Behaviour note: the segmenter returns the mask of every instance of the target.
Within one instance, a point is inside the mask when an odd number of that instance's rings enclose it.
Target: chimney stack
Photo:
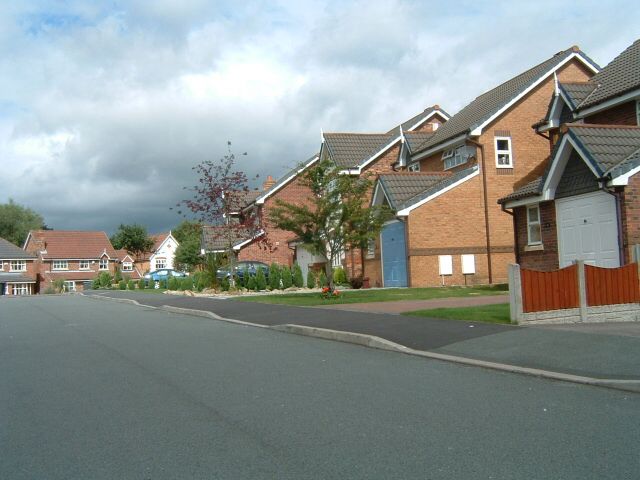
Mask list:
[[[274,179],[271,175],[268,175],[266,179],[263,184],[263,191],[267,191],[268,190],[276,183]]]

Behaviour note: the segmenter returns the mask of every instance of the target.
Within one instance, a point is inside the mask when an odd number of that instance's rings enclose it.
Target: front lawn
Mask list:
[[[441,308],[404,312],[403,315],[436,318],[492,323],[500,323],[507,324],[511,323],[510,318],[510,307],[508,303],[486,305],[469,307]]]
[[[423,300],[452,297],[461,297],[498,294],[507,292],[507,285],[498,285],[494,286],[454,287],[409,288],[342,290],[339,298],[327,300],[322,298],[319,293],[294,293],[248,296],[237,297],[233,300],[302,306],[312,306],[332,304],[344,304],[409,300]]]

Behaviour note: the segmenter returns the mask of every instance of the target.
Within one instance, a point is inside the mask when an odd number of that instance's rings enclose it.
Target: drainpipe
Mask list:
[[[624,247],[624,241],[622,219],[622,205],[621,192],[611,191],[606,187],[606,183],[607,179],[602,179],[599,180],[602,182],[602,191],[603,191],[611,195],[615,198],[616,208],[616,215],[618,234],[618,246],[620,262],[621,266],[626,264],[626,253]]]
[[[467,139],[468,142],[476,146],[480,149],[481,155],[482,185],[483,184],[484,214],[485,223],[486,241],[487,260],[488,268],[488,276],[489,284],[493,284],[492,269],[491,247],[490,232],[490,226],[488,204],[487,181],[486,174],[484,145],[472,139]]]

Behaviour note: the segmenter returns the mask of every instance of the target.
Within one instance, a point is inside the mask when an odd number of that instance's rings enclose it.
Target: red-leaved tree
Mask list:
[[[232,285],[236,262],[234,247],[244,241],[250,240],[258,243],[265,248],[269,248],[269,243],[265,233],[262,229],[261,209],[251,208],[252,196],[249,188],[247,175],[236,167],[236,156],[231,149],[231,142],[227,142],[227,154],[217,160],[206,160],[192,168],[199,176],[198,185],[184,188],[192,192],[192,198],[180,202],[177,206],[185,206],[203,223],[208,243],[225,252],[229,263]]]

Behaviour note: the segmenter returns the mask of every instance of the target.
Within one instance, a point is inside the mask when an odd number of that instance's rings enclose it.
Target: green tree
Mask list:
[[[280,289],[281,273],[280,267],[277,263],[272,263],[269,268],[269,284],[272,290]]]
[[[388,210],[382,207],[370,206],[362,200],[369,197],[373,184],[368,175],[356,176],[341,174],[339,168],[329,160],[322,160],[304,171],[300,177],[300,183],[310,189],[312,193],[307,203],[290,203],[277,199],[275,208],[270,211],[269,218],[275,227],[295,234],[302,243],[309,246],[312,252],[326,257],[325,272],[329,288],[333,291],[333,278],[332,265],[337,257],[350,248],[365,248],[370,240],[376,238],[388,216]]]
[[[110,288],[113,280],[111,274],[108,272],[103,272],[99,274],[100,283],[101,287],[106,288]]]
[[[7,204],[0,204],[0,237],[20,247],[23,246],[30,230],[35,230],[46,229],[42,216],[31,209],[17,204],[10,198]]]
[[[292,281],[293,285],[299,288],[303,287],[304,285],[304,281],[301,268],[300,267],[297,263],[295,263],[292,270]]]
[[[185,271],[193,272],[198,266],[202,265],[204,259],[201,254],[201,241],[202,225],[198,222],[186,220],[178,225],[171,233],[176,239],[179,244],[175,252],[175,261],[178,268]]]
[[[262,268],[258,268],[255,278],[256,288],[257,291],[265,290],[266,288],[266,281],[264,273]]]
[[[307,275],[306,284],[307,288],[315,288],[316,286],[316,276],[313,270],[309,269]]]
[[[140,279],[138,282],[138,289],[140,290],[144,290],[146,286],[145,280],[144,279]]]
[[[154,244],[154,242],[149,236],[145,227],[138,224],[133,224],[129,225],[121,224],[115,234],[110,238],[111,242],[115,249],[124,249],[128,252],[137,256],[150,251]]]
[[[281,273],[282,289],[286,289],[291,287],[293,282],[291,271],[289,267],[290,266],[284,265],[281,271]]]
[[[122,274],[120,268],[116,268],[114,276],[114,283],[118,283],[123,279]]]
[[[201,223],[194,221],[184,220],[174,229],[171,230],[171,233],[178,243],[184,243],[184,242],[194,238],[199,240],[201,236],[202,228]]]
[[[342,267],[336,267],[333,272],[333,279],[335,284],[346,284],[347,282],[347,278],[346,273]]]

